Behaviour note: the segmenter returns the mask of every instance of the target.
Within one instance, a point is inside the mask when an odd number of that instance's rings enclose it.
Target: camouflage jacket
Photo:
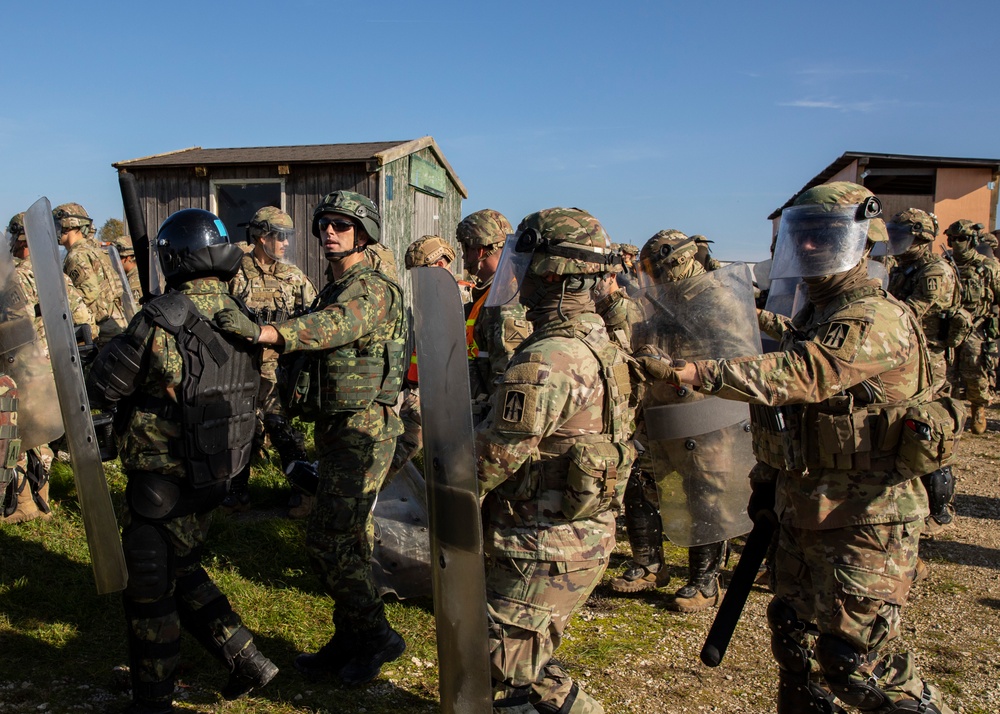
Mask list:
[[[184,461],[170,453],[170,442],[183,439],[184,431],[181,423],[139,407],[132,410],[121,443],[120,455],[123,471],[144,470],[180,478],[185,478],[187,471]],[[144,359],[144,370],[140,373],[134,394],[139,402],[145,397],[177,403],[176,391],[183,381],[183,357],[174,336],[155,324],[150,330],[141,348]],[[190,298],[199,312],[210,320],[221,309],[238,307],[229,295],[226,283],[214,278],[202,278],[178,285],[178,291]],[[139,313],[130,323],[126,333],[133,334],[142,321]]]
[[[243,256],[239,270],[229,283],[230,293],[243,301],[262,323],[281,322],[300,315],[310,308],[316,296],[315,288],[307,276],[296,265],[276,262],[269,266],[262,265],[251,252]],[[273,383],[276,379],[278,355],[274,350],[265,350],[263,355],[262,378]]]
[[[993,306],[1000,303],[1000,271],[995,260],[991,260],[975,251],[971,251],[964,259],[954,255],[955,264],[960,276],[962,299],[962,306],[979,322],[985,317],[992,314]]]
[[[138,306],[142,298],[142,292],[141,283],[139,277],[138,267],[133,266],[132,269],[127,271],[126,275],[133,298]]]
[[[119,330],[125,327],[125,319],[119,290],[115,288],[120,285],[120,280],[107,255],[93,239],[83,237],[69,248],[64,263],[64,271],[81,294],[88,307],[93,312],[95,321],[100,324],[111,318],[118,326]]]
[[[45,332],[38,300],[37,285],[29,257],[24,259],[15,259],[15,268],[20,285],[26,299],[23,316],[30,317],[33,321],[36,333],[44,346],[45,342]],[[82,325],[87,324],[91,326],[92,335],[96,337],[98,330],[93,314],[86,304],[83,297],[70,281],[68,277],[64,275],[64,281],[74,325]]]
[[[904,263],[897,262],[890,275],[889,292],[912,310],[919,321],[929,344],[942,348],[948,326],[950,313],[961,306],[960,293],[956,271],[944,257],[927,250],[912,262]]]
[[[782,435],[802,451],[848,463],[865,449],[883,448],[888,451],[880,464],[890,461],[898,444],[875,445],[870,420],[901,413],[899,409],[879,411],[880,405],[903,405],[930,393],[930,369],[922,334],[910,310],[871,283],[842,295],[820,311],[810,304],[794,318],[794,331],[786,331],[781,346],[784,351],[727,360],[694,362],[704,392],[739,401],[768,406],[796,405],[786,415],[790,428]],[[928,514],[927,495],[918,479],[906,480],[892,468],[870,469],[807,466],[779,472],[776,510],[784,522],[804,529],[827,529],[862,524],[903,522],[921,519]],[[761,426],[755,423],[755,441]]]
[[[503,374],[517,346],[532,333],[532,327],[526,317],[524,308],[518,303],[501,306],[485,307],[485,302],[477,308],[479,300],[488,300],[489,285],[484,288],[473,288],[471,295],[472,300],[465,305],[468,347],[470,359],[470,385],[473,398],[494,393],[497,381]]]
[[[610,423],[629,421],[627,392],[628,372],[624,355],[610,340],[598,314],[585,313],[562,323],[553,323],[537,328],[531,337],[518,347],[496,390],[491,416],[476,430],[477,465],[481,494],[488,494],[487,550],[495,554],[521,558],[557,561],[593,560],[606,557],[614,546],[615,514],[607,507],[591,516],[567,520],[560,505],[566,489],[570,465],[567,455],[575,444],[600,443],[600,436],[624,428]],[[613,488],[622,490],[634,455],[626,437],[616,441],[611,440],[625,451],[617,469],[620,476]],[[617,371],[624,367],[624,377],[606,380],[594,349],[613,351]]]
[[[275,326],[284,340],[283,352],[311,351],[320,353],[346,348],[361,350],[374,342],[392,339],[397,324],[402,320],[404,306],[395,299],[387,277],[383,273],[372,268],[366,260],[350,267],[338,280],[328,283],[319,294],[311,312]],[[403,433],[403,424],[391,408],[376,402],[359,411],[344,412],[335,419],[344,421],[342,427],[359,433],[368,439],[379,440],[394,438]],[[401,360],[399,367],[401,376],[406,367]]]

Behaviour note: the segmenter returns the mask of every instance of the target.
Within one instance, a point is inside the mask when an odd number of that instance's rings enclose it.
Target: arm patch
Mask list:
[[[549,365],[541,361],[540,355],[528,354],[511,361],[497,390],[494,423],[494,429],[501,432],[536,435],[541,433],[541,423],[539,405],[540,392],[551,371]]]
[[[815,339],[823,348],[835,358],[850,363],[854,362],[860,347],[865,341],[872,325],[872,321],[864,320],[849,319],[847,320],[835,320],[822,326]]]

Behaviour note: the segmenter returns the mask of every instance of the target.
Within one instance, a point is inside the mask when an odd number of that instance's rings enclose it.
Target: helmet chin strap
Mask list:
[[[359,243],[357,235],[355,235],[354,246],[351,250],[344,251],[328,252],[323,253],[328,261],[341,260],[353,254],[360,253],[365,250],[365,245]]]

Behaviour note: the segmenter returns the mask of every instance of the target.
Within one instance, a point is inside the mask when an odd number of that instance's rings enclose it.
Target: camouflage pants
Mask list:
[[[980,330],[975,330],[958,349],[957,360],[957,374],[959,382],[965,385],[966,391],[966,398],[974,405],[988,405],[991,400],[991,378],[997,367],[997,343],[985,339]]]
[[[337,421],[336,425],[317,423],[315,440],[319,461],[319,484],[315,503],[306,526],[306,548],[317,574],[334,603],[333,621],[338,630],[362,632],[376,628],[384,620],[384,606],[373,581],[371,562],[374,540],[373,510],[376,497],[386,477],[393,453],[395,439],[376,440],[357,431],[344,433]]]
[[[888,653],[887,648],[900,634],[900,607],[905,604],[915,572],[921,520],[907,523],[863,525],[827,530],[802,530],[782,524],[774,557],[772,578],[775,598],[793,608],[800,622],[789,636],[809,655],[808,668],[812,677],[822,682],[827,676],[814,655],[818,635],[837,638],[862,656],[871,654],[850,679],[876,684],[892,702],[921,698],[924,686],[910,653]],[[941,703],[940,692],[928,685],[936,705]],[[777,643],[782,636],[772,622],[772,639]],[[774,645],[776,658],[781,647]]]
[[[932,395],[936,397],[945,396],[949,396],[952,390],[952,386],[948,377],[947,348],[939,347],[928,345],[928,349],[932,378]]]
[[[188,630],[206,649],[228,666],[239,652],[252,642],[252,637],[224,595],[201,566],[200,555],[207,537],[213,512],[182,516],[159,522],[152,522],[136,516],[129,509],[124,516],[123,542],[130,575],[129,587],[123,592],[123,603],[126,616],[133,695],[136,700],[151,702],[169,701],[172,697],[175,670],[180,659],[180,627]],[[137,573],[147,575],[153,566],[161,570],[152,586],[139,587]],[[156,554],[155,563],[129,556],[139,549],[149,549]]]
[[[399,471],[422,447],[422,424],[419,401],[419,392],[417,387],[409,387],[402,391],[398,402],[399,408],[398,412],[404,428],[404,433],[397,438],[389,474],[390,477]]]
[[[574,690],[574,682],[568,673],[552,659],[571,617],[584,603],[599,582],[607,566],[607,559],[575,562],[554,562],[519,559],[497,556],[492,559],[486,581],[490,629],[491,673],[498,698],[507,698],[527,688],[530,703],[547,705],[558,712]],[[604,712],[602,707],[576,687],[576,701],[580,706],[573,706],[572,712]]]

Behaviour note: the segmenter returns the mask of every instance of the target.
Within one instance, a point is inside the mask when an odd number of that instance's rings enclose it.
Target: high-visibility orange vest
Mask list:
[[[474,327],[479,314],[490,292],[488,288],[473,304],[466,321],[466,337],[468,352],[468,357],[470,360],[478,357],[479,353],[479,349],[474,338]]]
[[[417,351],[414,349],[411,356],[408,370],[406,376],[406,380],[413,385],[418,385]]]

